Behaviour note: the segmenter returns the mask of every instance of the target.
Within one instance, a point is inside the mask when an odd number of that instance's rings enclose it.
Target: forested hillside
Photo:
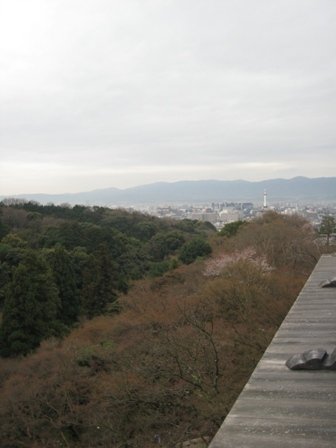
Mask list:
[[[26,354],[38,346],[43,339],[53,336],[57,337],[66,334],[72,326],[82,318],[90,318],[107,312],[112,313],[118,311],[118,294],[127,291],[131,282],[146,275],[154,276],[159,275],[175,267],[180,263],[190,263],[198,256],[209,254],[212,249],[205,240],[208,234],[216,231],[211,225],[186,220],[178,222],[158,219],[147,215],[98,207],[43,206],[36,203],[13,203],[0,205],[0,304],[2,311],[2,321],[0,337],[0,355],[7,356]]]
[[[322,250],[310,225],[300,217],[285,217],[270,212],[251,222],[230,226],[218,235],[210,225],[189,221],[165,221],[141,214],[101,208],[41,206],[37,204],[1,206],[1,296],[3,315],[1,330],[0,415],[2,447],[111,447],[115,448],[172,447],[194,437],[213,436],[313,268]]]

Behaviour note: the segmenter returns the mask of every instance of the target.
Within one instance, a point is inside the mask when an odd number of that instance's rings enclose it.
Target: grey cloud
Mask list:
[[[4,0],[0,23],[1,88],[0,93],[0,159],[5,162],[56,164],[60,166],[77,166],[87,173],[87,169],[109,166],[125,170],[125,184],[134,180],[129,174],[128,168],[162,166],[171,167],[171,180],[174,176],[174,167],[185,166],[185,175],[195,173],[195,165],[200,166],[196,176],[202,176],[202,166],[233,164],[231,175],[239,178],[251,176],[251,170],[242,168],[244,163],[265,163],[265,170],[258,172],[261,177],[267,176],[268,163],[280,163],[291,168],[283,169],[282,175],[311,174],[311,168],[304,159],[325,158],[325,168],[320,167],[316,175],[327,174],[333,161],[332,155],[335,147],[335,85],[336,65],[334,61],[336,38],[334,29],[336,6],[333,0],[254,0],[212,0],[208,1],[174,0],[127,0],[123,2],[102,0],[57,0],[53,2]],[[101,178],[87,176],[88,189],[101,186]],[[19,7],[23,9],[24,20],[18,16]],[[160,180],[154,171],[149,180]],[[77,189],[83,189],[85,174]]]

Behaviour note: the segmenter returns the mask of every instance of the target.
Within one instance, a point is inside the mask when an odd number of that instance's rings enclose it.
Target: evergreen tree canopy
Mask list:
[[[331,234],[335,232],[336,230],[336,222],[334,217],[325,215],[326,216],[323,216],[320,228],[320,233],[327,236],[326,237],[327,239],[326,244],[329,245],[330,238]]]
[[[53,272],[54,280],[58,290],[60,302],[59,314],[59,318],[65,325],[69,325],[73,323],[78,319],[80,308],[79,292],[76,283],[76,279],[74,269],[74,263],[70,254],[62,246],[56,246],[56,249],[50,251],[48,255],[48,260]]]
[[[210,255],[212,251],[210,244],[202,238],[196,238],[186,243],[182,248],[180,254],[180,259],[183,263],[188,264],[192,263],[197,257],[200,257]]]
[[[57,321],[57,316],[60,304],[57,289],[52,274],[45,261],[41,256],[29,250],[24,259],[14,270],[12,278],[6,290],[4,303],[0,345],[1,349],[1,354],[5,356],[11,355],[26,354],[33,349],[37,347],[44,338],[58,334],[59,330],[59,325]]]
[[[90,260],[83,277],[83,287],[82,291],[83,297],[83,306],[86,314],[91,317],[101,314],[106,310],[107,305],[115,301],[116,299],[116,290],[120,288],[117,282],[116,269],[116,265],[112,260],[106,245],[100,245],[95,253],[91,255]]]

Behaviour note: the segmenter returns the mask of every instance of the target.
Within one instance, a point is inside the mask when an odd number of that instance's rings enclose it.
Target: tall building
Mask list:
[[[263,208],[266,209],[267,209],[267,193],[265,188],[264,192],[263,201]]]

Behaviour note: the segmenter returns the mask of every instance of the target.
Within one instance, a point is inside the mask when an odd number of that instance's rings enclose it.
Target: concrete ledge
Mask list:
[[[325,255],[320,259],[297,299],[224,422],[208,448],[335,448],[336,444],[336,371],[317,370],[313,371],[299,370],[293,371],[288,369],[285,364],[288,358],[294,354],[317,348],[324,348],[330,354],[336,346],[336,288],[320,288],[323,281],[336,276],[336,255]]]

